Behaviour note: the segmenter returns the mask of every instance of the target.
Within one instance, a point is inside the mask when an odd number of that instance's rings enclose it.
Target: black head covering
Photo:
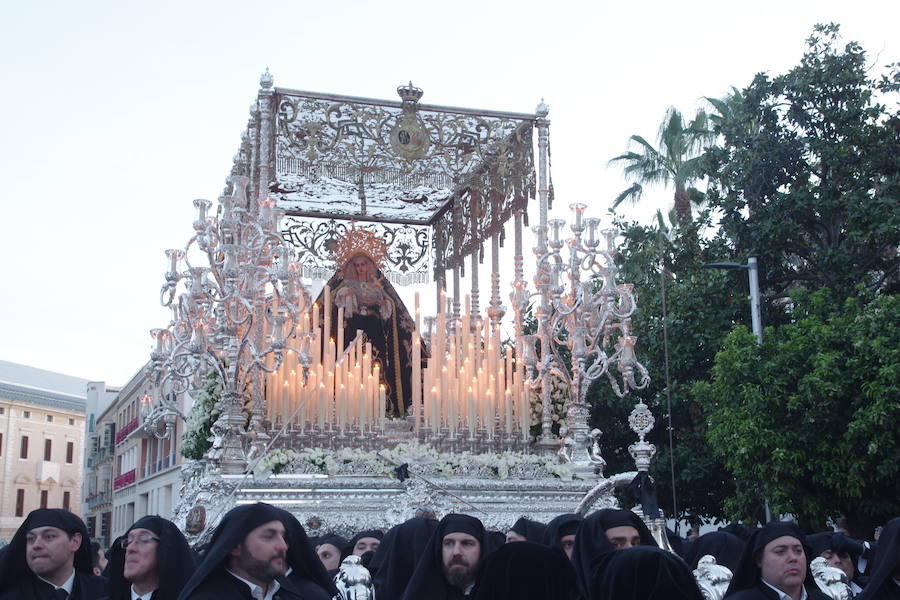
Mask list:
[[[506,537],[504,533],[497,531],[486,531],[486,538],[487,554],[491,554],[506,544]]]
[[[734,573],[737,568],[744,546],[744,542],[734,534],[721,530],[707,533],[701,536],[691,544],[685,557],[685,561],[691,569],[696,569],[700,558],[706,555],[714,555],[717,564],[727,567]]]
[[[479,541],[481,549],[480,562],[484,561],[487,555],[487,541],[484,526],[477,518],[462,514],[449,514],[441,520],[432,535],[403,595],[403,600],[443,600],[448,597],[449,585],[445,580],[443,572],[442,549],[444,537],[452,533],[465,533],[473,536]]]
[[[348,543],[347,539],[341,536],[334,534],[328,534],[318,538],[314,547],[326,544],[331,544],[341,553],[343,549]]]
[[[733,577],[724,597],[732,595],[742,590],[755,588],[761,581],[761,571],[757,564],[757,558],[766,545],[774,540],[784,536],[794,537],[803,545],[806,556],[806,584],[808,589],[817,589],[812,577],[809,562],[811,558],[811,551],[801,530],[796,523],[787,521],[773,521],[758,529],[750,536],[745,545],[737,566],[733,571]]]
[[[122,538],[127,538],[128,533],[136,529],[147,529],[159,538],[156,549],[157,569],[159,576],[159,584],[156,600],[176,600],[181,590],[194,573],[196,566],[194,554],[180,530],[171,522],[159,516],[145,516],[134,523]],[[131,583],[124,578],[124,566],[126,551],[121,549],[118,538],[109,553],[110,600],[129,600]]]
[[[546,524],[531,520],[525,517],[520,517],[510,529],[526,538],[526,541],[538,543],[542,542],[544,534],[547,528]]]
[[[287,562],[292,571],[287,579],[300,592],[302,597],[312,599],[318,596],[332,598],[338,593],[333,581],[328,575],[307,536],[305,530],[299,521],[292,513],[279,508],[275,508],[276,513],[280,515],[280,519],[285,526],[288,542]]]
[[[400,600],[413,574],[420,559],[424,555],[432,535],[439,525],[438,520],[422,517],[415,517],[389,530],[370,563],[374,570],[373,580],[379,600]]]
[[[81,534],[81,544],[74,556],[74,571],[89,575],[93,575],[93,562],[90,549],[91,543],[85,524],[78,516],[64,509],[36,509],[29,514],[15,533],[0,562],[0,590],[8,590],[31,574],[26,558],[27,534],[30,530],[41,527],[54,527],[64,531],[70,535],[77,533]]]
[[[341,547],[341,560],[353,554],[353,550],[356,544],[362,539],[367,537],[382,540],[384,536],[384,532],[380,530],[366,530],[360,532],[353,536],[350,541],[346,543]]]
[[[591,582],[600,562],[616,549],[607,537],[606,532],[610,528],[620,526],[632,526],[638,531],[642,545],[657,547],[656,543],[647,527],[637,515],[631,511],[618,509],[602,509],[591,514],[583,520],[576,537],[571,559],[575,570],[579,593],[582,598],[589,598]]]
[[[568,513],[557,516],[548,523],[541,542],[546,546],[561,549],[560,538],[566,535],[577,534],[579,528],[584,518],[578,514]]]
[[[878,544],[866,572],[871,573],[869,581],[864,590],[857,598],[857,600],[873,600],[883,597],[890,597],[883,593],[885,586],[895,586],[893,579],[893,573],[900,564],[900,517],[893,519],[886,524],[879,537]]]
[[[536,543],[526,541],[519,543],[506,544],[485,560],[480,572],[474,600],[574,600],[576,591],[574,570],[563,551]]]
[[[212,574],[222,566],[223,562],[232,550],[240,544],[253,529],[271,521],[282,521],[285,512],[266,503],[256,503],[238,506],[225,514],[215,531],[196,571],[182,590],[179,599],[184,600]],[[288,563],[292,554],[288,551]],[[288,523],[284,526],[288,530]]]
[[[640,600],[702,600],[703,597],[687,564],[675,554],[657,547],[639,546],[608,554],[603,563],[597,570],[591,586],[591,599]]]
[[[757,529],[745,527],[741,522],[733,522],[720,529],[720,530],[734,535],[746,542]]]
[[[388,554],[390,546],[394,543],[397,531],[402,524],[393,527],[389,529],[381,540],[379,547],[374,551],[373,556],[368,560],[367,568],[373,580]]]

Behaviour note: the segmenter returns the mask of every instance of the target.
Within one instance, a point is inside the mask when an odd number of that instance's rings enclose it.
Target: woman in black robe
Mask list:
[[[563,537],[574,536],[577,542],[578,531],[584,518],[580,514],[570,513],[565,513],[554,518],[548,523],[541,542],[546,546],[563,550],[570,559],[574,545],[574,541],[566,540],[564,547]]]
[[[336,341],[338,332],[338,308],[344,308],[344,337],[342,344],[345,349],[355,339],[357,330],[362,330],[372,345],[374,359],[380,366],[381,383],[385,385],[386,397],[386,409],[389,414],[399,416],[406,413],[411,405],[412,357],[412,337],[414,324],[405,306],[393,286],[384,276],[371,256],[361,251],[351,255],[338,269],[327,285],[331,290],[332,299],[331,330],[328,335]],[[317,302],[324,312],[324,304],[321,294]]]
[[[725,596],[732,600],[780,600],[780,592],[788,595],[794,591],[795,581],[799,580],[799,585],[805,588],[809,600],[828,600],[826,596],[819,590],[812,577],[809,567],[810,549],[799,527],[794,522],[770,522],[752,534],[746,544]],[[777,565],[777,573],[783,581],[766,581],[764,574],[770,564]],[[799,556],[795,556],[791,547],[799,544],[803,548]],[[789,558],[789,563],[783,561]]]

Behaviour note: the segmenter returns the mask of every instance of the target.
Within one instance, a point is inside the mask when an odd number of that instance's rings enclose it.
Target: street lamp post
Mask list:
[[[746,264],[730,262],[720,262],[703,264],[702,266],[706,268],[733,269],[747,269],[748,275],[750,292],[751,318],[753,332],[757,340],[757,345],[762,345],[763,339],[763,335],[760,302],[760,295],[758,275],[758,263],[756,257],[749,257]],[[770,522],[772,517],[767,497],[764,501],[764,506],[766,521]]]
[[[760,302],[760,295],[758,275],[758,263],[756,257],[749,257],[747,264],[731,262],[720,262],[703,264],[702,266],[706,268],[731,269],[746,269],[748,274],[750,294],[752,330],[757,339],[758,344],[762,345],[763,337]]]

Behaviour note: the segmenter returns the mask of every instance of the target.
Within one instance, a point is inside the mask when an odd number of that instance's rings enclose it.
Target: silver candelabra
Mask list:
[[[213,368],[223,383],[223,392],[218,404],[220,415],[212,427],[213,444],[207,456],[223,473],[240,473],[246,468],[248,454],[261,452],[267,440],[262,421],[265,411],[261,375],[278,369],[286,352],[295,352],[306,376],[309,364],[309,337],[297,333],[298,320],[310,306],[310,298],[300,278],[301,266],[293,260],[293,248],[278,235],[279,214],[272,199],[262,196],[258,202],[247,202],[248,177],[232,177],[232,194],[221,197],[217,216],[207,216],[211,203],[202,199],[193,201],[198,213],[193,225],[194,233],[184,249],[166,250],[169,265],[160,294],[162,304],[173,311],[170,326],[150,331],[156,345],[151,355],[150,377],[158,388],[159,405],[146,412],[145,423],[154,431],[182,416],[172,398],[199,390],[203,374]],[[206,264],[198,267],[196,258]]]
[[[602,464],[593,442],[600,433],[589,431],[586,397],[591,382],[606,375],[615,394],[622,397],[632,390],[645,389],[650,381],[647,369],[637,361],[634,350],[636,341],[631,329],[631,316],[636,308],[631,284],[617,284],[615,229],[599,231],[600,219],[584,218],[585,204],[571,204],[575,220],[570,226],[572,238],[560,239],[565,222],[557,218],[532,228],[537,238],[534,248],[537,263],[534,281],[537,292],[530,293],[523,277],[519,276],[513,284],[512,302],[516,315],[517,329],[524,321],[523,316],[531,299],[535,298],[534,315],[537,325],[537,334],[521,336],[529,387],[542,390],[542,421],[539,445],[549,448],[561,445],[551,435],[551,378],[556,376],[568,385],[569,393],[566,404],[567,431],[561,434],[574,448],[569,450],[570,458],[576,462]],[[564,347],[569,355],[568,366],[561,351]]]

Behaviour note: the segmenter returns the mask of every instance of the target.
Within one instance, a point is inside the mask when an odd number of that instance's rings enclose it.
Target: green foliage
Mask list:
[[[742,325],[728,335],[723,349],[716,357],[711,380],[694,385],[693,395],[708,416],[708,443],[740,483],[736,494],[725,503],[726,514],[737,519],[753,514],[765,495],[775,512],[792,513],[803,522],[820,525],[826,518],[845,515],[850,523],[873,523],[900,513],[900,362],[900,297],[895,295],[837,300],[825,289],[810,295],[800,289],[793,295],[792,323],[768,329],[762,347]]]
[[[189,414],[182,440],[181,453],[184,458],[196,460],[202,459],[211,446],[210,436],[212,426],[221,413],[216,404],[221,397],[224,387],[217,370],[211,369],[204,375],[204,385],[195,397],[193,405]]]
[[[649,439],[658,449],[651,472],[656,483],[660,504],[669,516],[673,514],[668,435],[664,325],[667,329],[676,490],[679,516],[696,521],[700,516],[721,518],[723,501],[734,489],[731,477],[707,446],[703,415],[688,393],[694,382],[707,379],[721,341],[736,322],[749,321],[746,275],[742,272],[726,272],[700,267],[704,263],[734,259],[724,239],[699,235],[701,229],[709,226],[709,215],[705,211],[689,226],[670,229],[660,217],[656,226],[646,227],[635,224],[617,223],[625,238],[620,248],[620,281],[634,284],[638,309],[633,318],[633,329],[638,338],[637,357],[650,371],[652,381],[648,389],[638,393],[650,406],[657,420]],[[602,429],[601,448],[610,473],[633,470],[635,465],[626,448],[637,440],[626,421],[635,401],[634,396],[617,399],[604,378],[592,386],[588,398],[592,405],[592,425]]]
[[[896,65],[878,81],[868,76],[865,51],[854,41],[838,49],[838,25],[816,25],[800,64],[786,74],[772,78],[760,73],[747,88],[720,100],[709,100],[720,114],[710,118],[721,142],[707,151],[705,161],[710,183],[707,196],[710,206],[720,209],[722,231],[733,242],[736,255],[759,257],[761,285],[769,297],[788,295],[792,286],[803,285],[812,289],[827,287],[839,299],[856,295],[859,281],[869,290],[897,292],[900,266],[900,210],[900,114],[874,99],[897,100],[900,77]]]

